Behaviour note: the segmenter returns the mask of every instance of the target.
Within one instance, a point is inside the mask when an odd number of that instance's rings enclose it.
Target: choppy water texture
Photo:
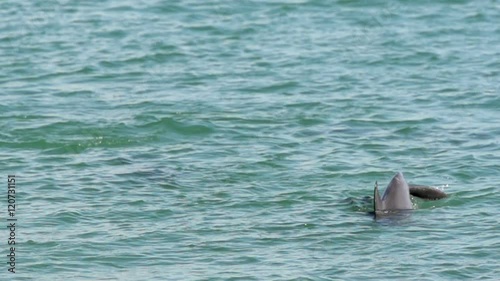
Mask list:
[[[500,64],[500,1],[321,1],[213,1],[60,1],[4,1],[0,2],[1,170],[5,182],[8,174],[16,174],[18,191],[17,280],[469,280],[492,280],[500,277],[499,176]],[[443,201],[416,202],[418,209],[406,220],[376,221],[368,214],[375,180],[384,188],[396,171],[403,171],[409,182],[443,187],[451,196]],[[2,243],[2,278],[10,278],[6,263],[7,243]],[[0,218],[5,221],[5,205]]]

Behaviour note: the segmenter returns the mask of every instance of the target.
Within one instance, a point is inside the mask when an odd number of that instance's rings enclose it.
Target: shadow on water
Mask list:
[[[369,196],[365,196],[360,198],[352,197],[348,197],[342,200],[341,202],[347,206],[353,211],[358,212],[369,212],[373,210],[373,197]]]

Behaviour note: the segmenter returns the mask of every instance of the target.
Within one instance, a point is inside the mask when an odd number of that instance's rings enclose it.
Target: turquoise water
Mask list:
[[[98,280],[496,280],[500,274],[499,202],[500,138],[500,1],[324,1],[320,0],[286,1],[79,1],[1,1],[0,6],[0,88],[2,93],[0,125],[0,175],[16,174],[17,231],[16,275],[7,272],[7,230],[2,231],[2,280]],[[369,213],[375,180],[384,188],[397,171],[403,171],[409,182],[436,186],[451,195],[443,201],[415,201],[417,210],[403,221],[374,221]],[[6,225],[7,203],[3,200],[0,220]]]

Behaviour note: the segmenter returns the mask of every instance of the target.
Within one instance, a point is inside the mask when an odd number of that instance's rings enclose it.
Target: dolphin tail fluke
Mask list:
[[[431,200],[437,200],[442,199],[447,197],[447,194],[439,189],[428,186],[410,184],[409,186],[409,190],[411,195],[414,196],[424,199]]]
[[[379,191],[378,188],[378,182],[375,183],[374,194],[374,212],[377,213],[377,211],[383,210],[383,203],[380,197]]]

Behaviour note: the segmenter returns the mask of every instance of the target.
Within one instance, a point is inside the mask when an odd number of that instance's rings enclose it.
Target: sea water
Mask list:
[[[1,207],[1,280],[489,280],[498,280],[500,273],[499,185],[500,181],[500,2],[453,0],[430,1],[307,0],[107,1],[7,1],[0,2],[0,169],[4,184]],[[382,191],[396,172],[401,170],[410,183],[441,187],[450,197],[437,201],[415,201],[416,210],[402,222],[375,221],[371,215],[374,182],[378,181]],[[15,175],[15,274],[9,272],[8,187],[8,175]]]

